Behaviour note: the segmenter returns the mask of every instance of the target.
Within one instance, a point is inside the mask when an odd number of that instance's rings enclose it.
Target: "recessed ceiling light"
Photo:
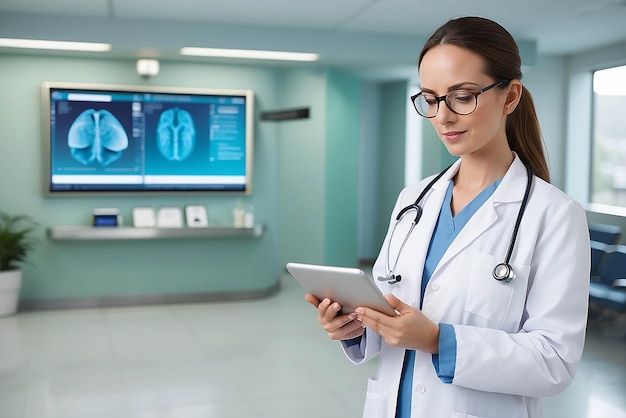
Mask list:
[[[181,55],[210,57],[235,58],[256,59],[294,61],[317,61],[319,58],[319,54],[311,53],[253,50],[231,49],[208,48],[190,47],[183,47],[180,51]]]
[[[0,38],[0,47],[36,49],[66,50],[77,51],[104,52],[111,50],[111,44],[103,43],[78,42],[58,41],[24,39]]]

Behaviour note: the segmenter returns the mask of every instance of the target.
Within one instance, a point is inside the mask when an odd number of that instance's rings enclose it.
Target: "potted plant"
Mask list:
[[[14,315],[17,310],[17,306],[22,277],[22,271],[19,266],[25,261],[28,254],[38,242],[32,235],[35,225],[31,218],[24,215],[10,215],[4,212],[0,212],[0,316]]]

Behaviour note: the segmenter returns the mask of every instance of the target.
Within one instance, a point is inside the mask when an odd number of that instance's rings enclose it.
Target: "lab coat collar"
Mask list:
[[[527,176],[526,167],[517,154],[514,153],[515,157],[513,162],[493,195],[494,204],[501,203],[522,202],[525,193],[527,182]]]

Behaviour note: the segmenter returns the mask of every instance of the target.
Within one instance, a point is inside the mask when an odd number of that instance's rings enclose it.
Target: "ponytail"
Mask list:
[[[510,148],[517,153],[519,157],[526,165],[530,167],[533,173],[547,182],[550,182],[550,175],[544,151],[544,146],[540,128],[532,97],[529,91],[524,86],[523,89],[521,99],[515,111],[507,117],[506,132]]]

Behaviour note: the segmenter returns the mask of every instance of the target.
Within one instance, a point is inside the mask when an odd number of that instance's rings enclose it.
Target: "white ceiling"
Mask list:
[[[233,47],[255,49],[297,50],[303,52],[320,52],[330,63],[334,60],[359,63],[357,56],[369,56],[372,61],[395,61],[394,49],[397,55],[410,55],[414,61],[422,43],[433,30],[448,19],[465,15],[477,15],[491,18],[502,24],[519,40],[535,42],[539,54],[567,55],[626,41],[626,0],[340,0],[316,0],[303,2],[292,0],[0,0],[0,37],[19,37],[112,42],[117,50],[134,56],[150,54],[167,57],[182,46]],[[398,64],[406,64],[406,58],[398,59]]]

